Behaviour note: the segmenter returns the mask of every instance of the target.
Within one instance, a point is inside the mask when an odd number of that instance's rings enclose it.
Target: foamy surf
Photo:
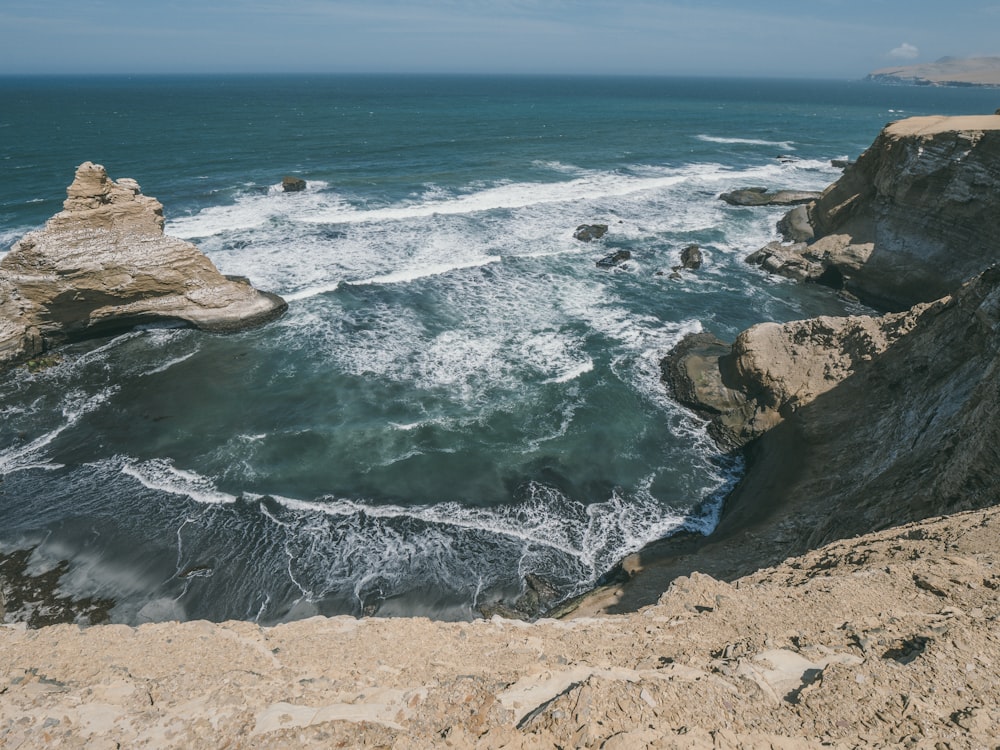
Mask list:
[[[715,136],[704,134],[699,134],[694,137],[705,142],[727,145],[773,146],[786,151],[792,151],[796,150],[795,145],[789,141],[776,141],[763,139],[732,137]]]
[[[435,264],[399,270],[389,274],[356,281],[345,282],[355,286],[368,285],[408,283],[417,280],[449,273],[454,271],[479,267],[499,262],[503,259],[499,256],[489,256],[489,257],[451,263]]]
[[[121,468],[122,473],[135,479],[147,488],[175,495],[186,497],[198,503],[211,504],[228,504],[236,502],[236,496],[218,490],[210,479],[189,471],[177,468],[168,460],[155,459],[141,462],[126,461]]]

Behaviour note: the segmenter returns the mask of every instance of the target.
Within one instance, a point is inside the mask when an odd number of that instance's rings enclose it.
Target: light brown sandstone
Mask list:
[[[266,629],[247,622],[198,622],[96,627],[56,626],[34,631],[0,627],[0,746],[14,748],[206,748],[371,747],[394,748],[940,748],[987,748],[1000,736],[1000,566],[1000,510],[991,509],[905,526],[828,546],[728,584],[697,572],[677,579],[655,605],[629,615],[528,624],[496,618],[468,623],[442,623],[419,619],[314,618]]]
[[[156,199],[142,195],[137,183],[132,179],[111,180],[103,166],[86,162],[78,168],[62,211],[51,218],[42,229],[25,235],[0,261],[0,364],[24,358],[65,340],[142,323],[172,321],[208,330],[229,331],[263,322],[281,313],[287,305],[279,297],[254,289],[246,279],[225,277],[193,244],[164,234],[163,206]]]

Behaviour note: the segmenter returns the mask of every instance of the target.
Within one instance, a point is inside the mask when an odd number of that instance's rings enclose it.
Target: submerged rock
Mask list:
[[[485,604],[479,607],[479,612],[484,618],[488,619],[496,615],[506,619],[525,620],[533,620],[545,614],[560,599],[561,594],[556,586],[541,576],[533,573],[527,573],[524,577],[522,594],[512,602],[497,601]]]
[[[91,597],[74,598],[60,591],[60,581],[69,569],[69,562],[65,560],[58,561],[55,565],[42,572],[35,573],[29,572],[29,562],[35,548],[28,548],[0,554],[0,623],[25,623],[28,628],[39,628],[50,625],[69,623],[91,625],[108,622],[109,612],[115,605],[114,599]]]
[[[163,206],[154,198],[143,195],[134,179],[110,180],[104,167],[87,161],[77,169],[75,179],[68,189],[63,211],[50,218],[43,229],[24,235],[0,261],[0,364],[23,360],[63,341],[149,322],[180,322],[209,331],[232,331],[265,322],[282,313],[288,305],[278,296],[256,290],[246,279],[224,276],[193,244],[164,234]]]

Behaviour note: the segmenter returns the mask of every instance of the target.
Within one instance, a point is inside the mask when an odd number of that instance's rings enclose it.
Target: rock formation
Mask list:
[[[587,242],[597,239],[603,238],[608,231],[609,228],[607,224],[582,224],[577,227],[573,234],[574,238],[580,241]]]
[[[631,251],[619,249],[614,252],[604,256],[596,261],[596,266],[604,268],[612,268],[621,266],[627,261],[631,259]]]
[[[690,270],[696,270],[700,268],[703,262],[703,254],[699,245],[692,244],[685,247],[681,252],[681,263],[680,268]],[[676,267],[674,270],[678,270]]]
[[[229,331],[261,323],[281,313],[287,305],[279,297],[254,289],[246,279],[223,276],[193,244],[164,235],[163,207],[156,199],[142,195],[137,182],[128,178],[112,181],[102,166],[86,162],[79,167],[67,193],[64,210],[52,217],[43,229],[29,233],[13,245],[0,262],[0,364],[16,361],[65,340],[149,322],[179,321],[208,331]]]
[[[807,221],[796,208],[783,220],[783,233],[797,244],[773,243],[747,258],[771,271],[801,280],[818,281],[844,288],[876,307],[897,311],[944,296],[994,262],[1000,241],[1000,224],[996,221],[997,197],[1000,193],[1000,115],[953,117],[915,117],[888,125],[858,160],[807,209]]]
[[[718,442],[728,448],[739,448],[840,383],[914,329],[925,315],[934,314],[945,302],[917,305],[907,312],[880,316],[822,317],[783,324],[763,323],[741,332],[731,347],[707,333],[688,335],[662,361],[663,379],[679,402],[710,419],[710,431]]]
[[[805,204],[818,198],[820,193],[812,191],[803,191],[781,190],[772,193],[765,187],[748,187],[720,194],[719,198],[729,204],[737,206],[765,206]]]
[[[626,571],[644,570],[643,577],[619,588],[619,595],[604,610],[626,609],[655,600],[648,581],[661,582],[694,569],[729,579],[835,540],[928,517],[995,504],[1000,487],[1000,417],[994,407],[1000,396],[1000,268],[991,268],[941,300],[882,317],[823,318],[780,325],[768,323],[745,331],[731,348],[704,336],[686,342],[664,362],[665,375],[679,398],[712,419],[712,432],[729,448],[744,446],[748,471],[729,497],[719,525],[709,537],[668,539],[625,562]]]
[[[306,181],[300,178],[292,176],[284,176],[282,180],[282,188],[284,192],[300,192],[305,190],[307,186]]]
[[[874,71],[867,76],[867,80],[880,83],[926,85],[933,86],[973,86],[1000,87],[1000,57],[989,57],[967,58],[946,57],[933,62],[885,68]]]

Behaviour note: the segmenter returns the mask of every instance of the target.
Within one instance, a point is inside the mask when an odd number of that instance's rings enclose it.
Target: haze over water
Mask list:
[[[8,178],[0,188],[0,237],[3,249],[58,210],[76,166],[87,159],[104,164],[113,178],[132,177],[165,205],[167,233],[194,241],[224,273],[240,274],[290,300],[286,316],[256,330],[224,336],[162,326],[69,345],[60,364],[32,375],[22,368],[0,376],[0,539],[3,549],[36,545],[35,567],[71,559],[65,590],[117,598],[112,618],[130,623],[163,618],[246,618],[268,623],[318,613],[426,614],[445,618],[471,618],[480,604],[516,596],[526,572],[544,576],[568,596],[584,591],[626,554],[685,525],[707,532],[740,465],[716,450],[699,420],[671,400],[659,380],[659,360],[685,333],[706,329],[728,339],[755,322],[851,312],[830,290],[770,279],[742,259],[773,238],[781,209],[731,207],[716,199],[721,191],[748,186],[820,190],[839,176],[829,159],[858,156],[887,121],[911,115],[981,113],[996,109],[990,91],[877,87],[859,83],[689,79],[302,77],[0,79],[0,157]],[[669,279],[682,248],[695,242],[706,256],[702,269]],[[571,237],[578,223],[608,223],[608,237],[589,245]],[[619,248],[633,253],[626,269],[599,269],[594,261]],[[279,187],[285,173],[307,180],[306,191],[287,195]]]

